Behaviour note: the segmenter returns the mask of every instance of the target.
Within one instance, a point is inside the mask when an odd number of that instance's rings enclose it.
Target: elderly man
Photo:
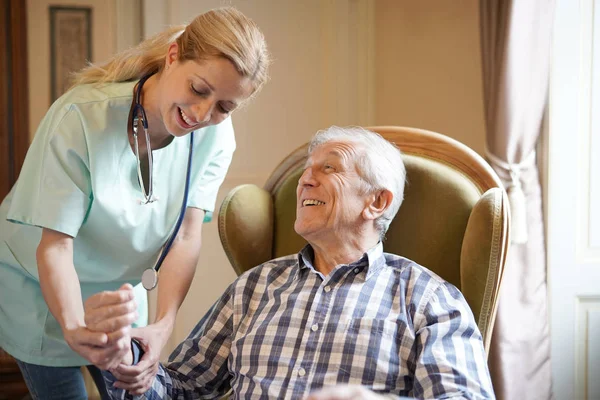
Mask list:
[[[309,243],[300,253],[266,262],[245,273],[229,286],[187,338],[172,354],[168,366],[160,366],[157,376],[148,376],[138,382],[138,393],[145,391],[146,398],[217,398],[232,390],[234,398],[335,399],[397,397],[487,399],[494,397],[481,338],[474,318],[461,293],[453,286],[423,267],[407,259],[383,252],[381,240],[403,201],[405,170],[399,150],[380,136],[360,128],[333,128],[318,133],[311,142],[308,160],[297,187],[297,216],[294,229]],[[122,328],[131,309],[129,297],[121,291],[101,294],[89,299],[85,309],[91,329],[109,331]],[[129,379],[116,371],[104,373],[107,386],[115,397],[124,397],[123,391],[113,387],[115,381]],[[135,342],[122,363],[129,365],[136,362],[141,347]],[[106,315],[112,315],[111,324],[102,321]]]

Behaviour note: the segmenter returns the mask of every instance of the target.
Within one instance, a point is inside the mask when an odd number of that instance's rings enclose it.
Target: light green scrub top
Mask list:
[[[50,366],[71,366],[84,365],[89,363],[70,349],[64,340],[60,326],[48,309],[41,292],[35,254],[43,226],[73,236],[74,264],[80,281],[83,300],[100,291],[116,289],[126,282],[136,285],[136,299],[141,317],[138,326],[147,322],[147,296],[140,283],[143,270],[153,266],[172,230],[180,213],[184,190],[190,137],[175,138],[167,147],[153,151],[154,173],[154,192],[159,201],[149,204],[140,204],[143,194],[138,182],[136,158],[128,141],[127,124],[135,81],[100,86],[82,85],[68,92],[54,103],[42,121],[29,150],[17,182],[0,206],[0,347],[16,358],[28,363]],[[198,130],[194,135],[194,153],[188,206],[206,210],[205,222],[210,221],[215,205],[217,193],[229,166],[236,145],[231,121],[227,119],[218,125]]]

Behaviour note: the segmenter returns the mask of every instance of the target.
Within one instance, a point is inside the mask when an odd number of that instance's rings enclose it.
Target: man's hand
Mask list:
[[[131,394],[138,395],[145,393],[151,386],[158,370],[160,353],[170,335],[170,329],[166,328],[160,322],[141,328],[136,328],[132,329],[131,336],[139,341],[144,351],[144,354],[139,363],[135,367],[124,363],[120,365],[115,369],[111,371],[118,380],[115,384],[116,387],[129,391]]]
[[[105,291],[92,296],[84,303],[86,331],[92,334],[104,333],[104,343],[96,346],[101,346],[91,358],[85,357],[101,369],[108,370],[116,368],[119,364],[129,361],[131,364],[131,324],[138,318],[132,285],[124,284],[118,291]],[[83,337],[83,334],[73,336],[75,346],[79,343],[76,339]],[[69,345],[73,346],[68,338]]]
[[[385,398],[359,385],[335,385],[337,386],[327,387],[314,392],[309,395],[305,400],[380,400]]]

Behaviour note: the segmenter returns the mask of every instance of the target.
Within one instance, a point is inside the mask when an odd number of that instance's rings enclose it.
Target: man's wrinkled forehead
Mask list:
[[[340,160],[344,158],[343,153],[336,149],[330,149],[325,155],[324,153],[324,158],[329,159]],[[314,162],[315,157],[315,153],[318,153],[322,148],[326,144],[324,144],[314,148],[312,152],[308,154],[308,157],[305,163],[305,167],[312,165]]]

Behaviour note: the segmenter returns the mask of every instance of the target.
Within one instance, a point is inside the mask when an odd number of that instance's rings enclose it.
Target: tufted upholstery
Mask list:
[[[452,139],[436,133],[411,128],[389,127],[370,127],[402,150],[407,172],[407,182],[404,202],[386,234],[385,251],[404,256],[428,268],[456,286],[462,291],[476,318],[488,351],[497,306],[496,302],[508,245],[509,220],[507,199],[498,177],[484,160],[472,150]],[[219,213],[219,233],[224,248],[234,269],[238,274],[273,258],[298,252],[305,244],[304,240],[294,232],[296,197],[295,190],[306,158],[307,144],[296,150],[280,163],[263,188],[253,185],[242,185],[233,189],[224,200]]]

